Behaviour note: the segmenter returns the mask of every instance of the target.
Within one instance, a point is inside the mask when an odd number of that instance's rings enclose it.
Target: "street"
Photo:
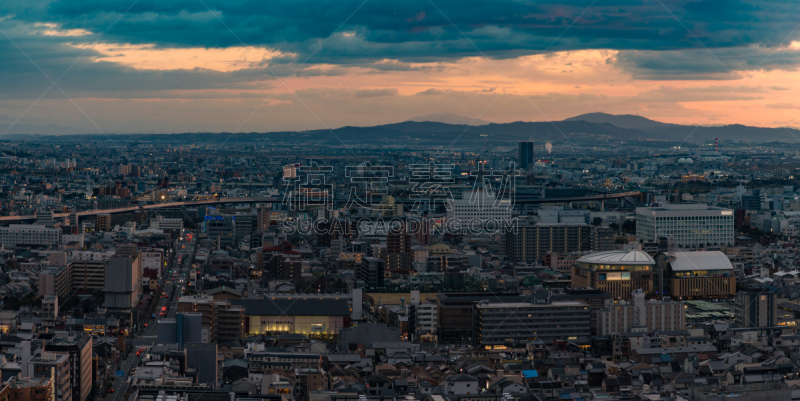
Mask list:
[[[128,388],[127,382],[132,371],[139,363],[146,353],[136,356],[136,351],[142,346],[148,347],[154,345],[157,340],[157,321],[161,318],[174,318],[177,312],[177,300],[182,293],[182,289],[188,280],[188,273],[192,265],[197,239],[189,235],[179,242],[178,249],[169,269],[162,274],[167,279],[162,279],[162,285],[169,298],[164,298],[161,294],[157,295],[159,300],[155,309],[156,319],[151,319],[148,315],[147,320],[148,326],[139,334],[126,338],[126,342],[133,344],[133,349],[128,357],[121,362],[120,370],[125,372],[125,377],[115,377],[112,386],[113,392],[106,391],[105,401],[123,401]],[[167,307],[166,317],[160,317],[159,314],[163,306]],[[179,266],[172,266],[179,261],[179,255],[181,262]],[[174,269],[174,274],[169,276],[169,271]]]

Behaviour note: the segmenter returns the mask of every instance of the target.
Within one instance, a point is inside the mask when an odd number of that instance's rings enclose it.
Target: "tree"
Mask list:
[[[601,217],[594,217],[591,224],[594,226],[599,226],[602,224],[603,220]]]
[[[631,234],[635,234],[636,232],[636,224],[635,220],[627,220],[622,224],[622,228],[625,233]]]
[[[618,232],[620,228],[620,226],[616,223],[612,223],[608,226],[611,228],[616,232]]]

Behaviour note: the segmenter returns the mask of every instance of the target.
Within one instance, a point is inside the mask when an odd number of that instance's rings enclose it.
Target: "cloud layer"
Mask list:
[[[767,125],[787,124],[798,107],[791,95],[798,87],[800,3],[721,0],[679,1],[675,0],[461,1],[434,0],[391,2],[368,0],[308,1],[183,0],[163,2],[147,0],[35,0],[0,4],[0,121],[18,119],[23,122],[64,124],[94,129],[90,118],[109,131],[200,129],[205,123],[217,127],[209,130],[311,129],[332,126],[384,123],[434,113],[456,113],[497,122],[562,118],[588,111],[633,112],[671,122],[734,122]],[[166,114],[163,119],[149,108],[155,102]],[[84,105],[87,116],[76,112],[75,104]],[[226,113],[210,118],[212,108]]]

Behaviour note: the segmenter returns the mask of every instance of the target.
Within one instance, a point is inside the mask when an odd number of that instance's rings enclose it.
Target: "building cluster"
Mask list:
[[[510,147],[473,151],[354,149],[179,146],[139,143],[111,147],[99,157],[92,146],[2,143],[0,162],[0,373],[0,400],[215,401],[266,399],[277,401],[451,401],[800,399],[800,334],[800,277],[798,243],[800,228],[799,186],[785,174],[797,157],[729,143],[731,150],[661,153],[646,149],[581,151],[526,142]]]

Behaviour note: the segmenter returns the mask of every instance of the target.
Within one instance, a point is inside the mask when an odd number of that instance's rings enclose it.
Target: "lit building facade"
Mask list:
[[[653,279],[655,260],[646,253],[638,250],[627,251],[613,251],[601,252],[584,256],[578,259],[572,270],[572,287],[591,287],[610,293],[614,297],[622,299],[629,299],[634,290],[641,289],[646,294],[653,294]]]

